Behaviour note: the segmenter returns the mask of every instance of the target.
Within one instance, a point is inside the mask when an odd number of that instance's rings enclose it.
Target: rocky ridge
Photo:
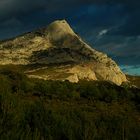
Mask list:
[[[64,20],[59,20],[50,24],[48,27],[37,30],[23,35],[10,40],[0,42],[0,65],[10,65],[8,64],[17,65],[39,65],[39,68],[35,68],[30,71],[24,71],[28,76],[32,78],[39,78],[47,80],[68,80],[72,82],[77,82],[81,79],[92,80],[105,80],[110,81],[120,86],[122,83],[127,81],[126,77],[115,62],[110,58],[106,54],[99,52],[92,48],[87,44],[76,34],[74,32],[68,23]]]

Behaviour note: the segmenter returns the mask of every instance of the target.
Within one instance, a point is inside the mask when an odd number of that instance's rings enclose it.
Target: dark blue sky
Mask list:
[[[0,0],[0,40],[12,37],[22,33],[30,31],[39,27],[46,26],[51,22],[58,19],[66,19],[77,33],[85,40],[95,48],[98,50],[105,52],[119,63],[122,67],[124,71],[128,71],[135,74],[140,74],[140,0],[80,0]]]

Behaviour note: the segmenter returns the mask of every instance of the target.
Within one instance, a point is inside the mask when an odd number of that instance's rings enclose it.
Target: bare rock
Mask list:
[[[74,32],[68,23],[64,20],[59,20],[50,24],[48,27],[37,30],[23,35],[10,40],[0,42],[0,65],[6,65],[10,64],[17,65],[30,65],[34,64],[39,65],[41,64],[49,66],[50,65],[54,66],[56,70],[53,74],[49,71],[41,75],[34,75],[32,74],[27,76],[33,77],[34,76],[40,78],[56,80],[68,80],[72,82],[77,82],[81,79],[92,80],[104,80],[111,81],[119,86],[122,83],[127,81],[125,74],[121,71],[118,65],[110,58],[105,54],[101,52],[97,51],[91,47],[86,43],[76,34]],[[64,78],[63,75],[64,69],[68,75]],[[70,65],[72,67],[67,68],[66,65]],[[63,69],[61,72],[60,70],[62,65]],[[34,69],[35,72],[39,70]]]

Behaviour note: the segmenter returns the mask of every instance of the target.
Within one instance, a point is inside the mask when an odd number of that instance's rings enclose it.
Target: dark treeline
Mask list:
[[[108,82],[82,81],[78,83],[71,83],[67,81],[63,82],[59,81],[47,81],[36,79],[28,79],[25,75],[14,70],[5,70],[0,70],[0,139],[3,140],[140,140],[140,133],[140,92],[138,89],[126,87],[120,87]]]

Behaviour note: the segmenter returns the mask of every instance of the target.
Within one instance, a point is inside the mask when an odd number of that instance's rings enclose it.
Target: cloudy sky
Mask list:
[[[87,42],[91,45],[98,50],[105,52],[115,60],[122,68],[126,72],[133,74],[140,74],[140,0],[0,0],[0,40],[10,38],[25,32],[31,31],[37,28],[48,25],[48,24],[57,19],[66,19],[77,33]]]

